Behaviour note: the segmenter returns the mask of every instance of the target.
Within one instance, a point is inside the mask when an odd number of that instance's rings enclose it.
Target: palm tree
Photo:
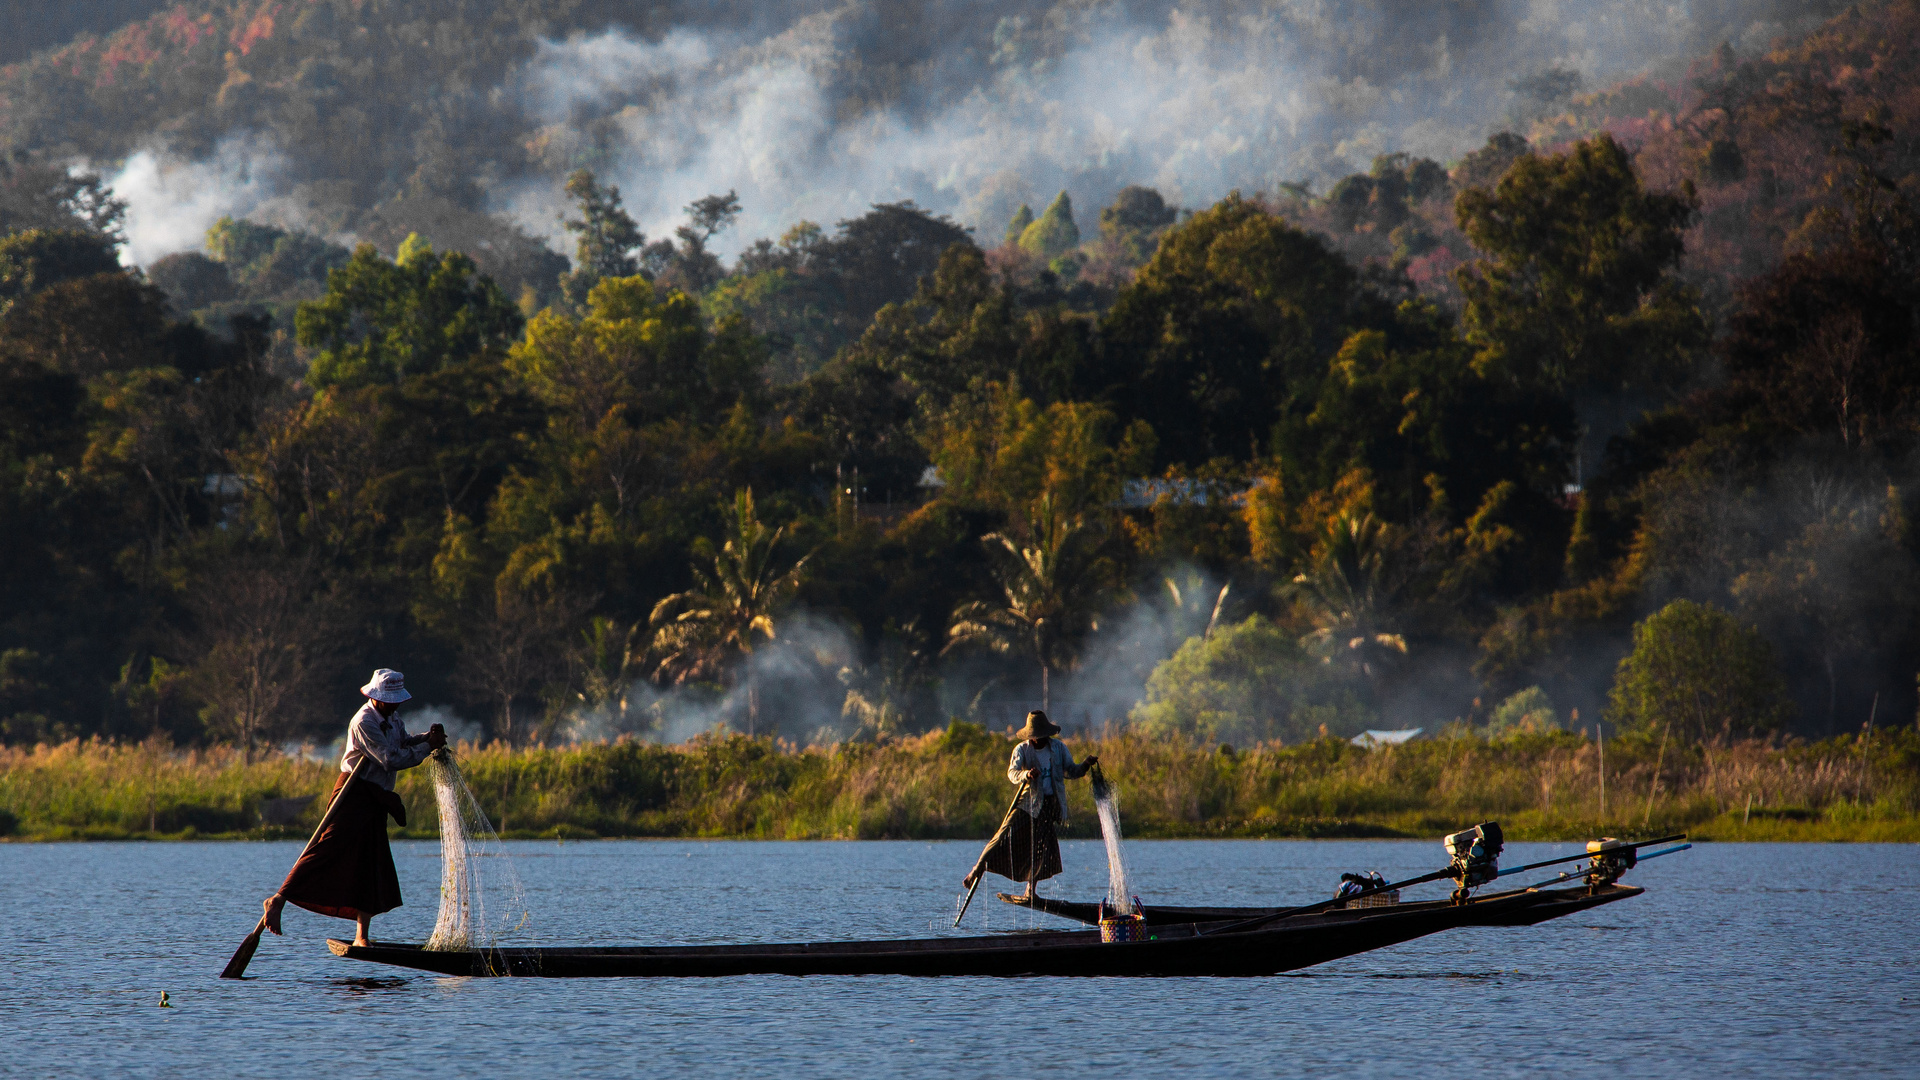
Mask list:
[[[1389,543],[1387,528],[1372,513],[1347,510],[1330,517],[1314,550],[1310,568],[1294,577],[1292,595],[1309,613],[1317,628],[1303,638],[1300,644],[1329,664],[1343,646],[1361,672],[1371,679],[1386,653],[1406,654],[1405,638],[1387,628],[1382,612],[1392,590],[1386,581]]]
[[[770,528],[757,519],[751,489],[739,490],[727,519],[727,536],[718,552],[705,537],[694,542],[693,589],[664,598],[654,607],[650,620],[659,677],[673,685],[720,674],[729,660],[740,657],[747,685],[749,736],[757,731],[759,704],[755,675],[751,661],[757,639],[775,639],[774,616],[801,583],[801,573],[811,553],[784,567],[776,551],[789,527]]]
[[[968,602],[955,609],[945,651],[965,645],[980,645],[1000,654],[1021,653],[1039,664],[1042,676],[1042,709],[1050,708],[1050,671],[1071,664],[1071,646],[1084,630],[1094,628],[1103,583],[1085,540],[1089,539],[1083,520],[1058,513],[1051,494],[1043,494],[1029,512],[1024,538],[997,532],[981,538],[999,556],[994,572],[1002,597]]]
[[[630,687],[637,677],[636,666],[643,658],[637,642],[643,627],[640,623],[623,624],[605,616],[594,616],[581,634],[574,660],[580,669],[580,688],[575,692],[582,709],[580,720],[590,723],[605,723],[612,732],[627,733],[632,730]]]

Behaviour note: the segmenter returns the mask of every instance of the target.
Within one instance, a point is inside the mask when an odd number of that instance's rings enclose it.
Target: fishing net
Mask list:
[[[1090,775],[1093,796],[1107,852],[1109,868],[1108,910],[1121,916],[1133,914],[1133,896],[1121,849],[1121,830],[1116,791],[1096,765]]]
[[[443,748],[431,754],[426,763],[433,783],[439,818],[443,869],[440,904],[435,927],[425,947],[430,950],[445,951],[489,950],[500,936],[524,927],[529,917],[524,891],[497,834],[468,787],[450,750]]]

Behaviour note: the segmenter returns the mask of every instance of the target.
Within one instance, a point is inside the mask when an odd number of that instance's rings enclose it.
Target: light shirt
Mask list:
[[[1045,798],[1050,795],[1056,799],[1059,821],[1066,821],[1066,791],[1064,781],[1069,778],[1078,778],[1086,773],[1088,766],[1075,764],[1070,753],[1058,737],[1051,737],[1046,747],[1036,750],[1026,739],[1017,744],[1010,759],[1008,773],[1009,781],[1017,784],[1025,780],[1030,780],[1023,807],[1029,815],[1037,817],[1043,808]]]
[[[384,719],[369,698],[350,721],[346,748],[339,771],[350,772],[364,759],[369,763],[361,773],[361,779],[389,791],[394,790],[396,772],[419,765],[430,752],[426,744],[427,735],[409,735],[397,714]]]

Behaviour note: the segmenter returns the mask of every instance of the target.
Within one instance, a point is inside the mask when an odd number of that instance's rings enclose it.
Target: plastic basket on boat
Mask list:
[[[1121,943],[1145,940],[1145,918],[1139,900],[1135,896],[1132,913],[1123,915],[1112,914],[1104,899],[1100,904],[1098,924],[1102,943]]]

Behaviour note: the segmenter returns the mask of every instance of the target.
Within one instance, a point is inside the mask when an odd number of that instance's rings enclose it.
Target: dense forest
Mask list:
[[[742,239],[757,213],[734,188],[691,197],[669,227],[641,226],[592,116],[530,129],[491,94],[549,39],[603,29],[628,4],[180,3],[0,68],[0,699],[0,738],[17,745],[87,736],[262,747],[330,735],[372,666],[401,667],[421,702],[464,734],[530,744],[625,735],[675,741],[717,725],[801,741],[893,738],[968,719],[997,728],[1042,702],[1072,729],[1109,723],[1204,744],[1288,742],[1379,727],[1658,730],[1686,739],[1839,734],[1915,716],[1920,274],[1919,3],[1861,3],[1758,51],[1712,46],[1681,68],[1595,89],[1558,68],[1514,78],[1507,128],[1453,161],[1391,151],[1331,183],[1279,178],[1189,205],[1145,175],[1076,206],[1067,177],[1036,172],[1014,205],[927,206],[904,198]],[[261,213],[222,216],[183,249],[127,266],[128,206],[102,170],[163,129],[176,152],[207,155],[239,128],[274,134],[297,184]],[[846,80],[904,109],[930,77],[905,40]],[[544,183],[563,212],[566,255],[488,201],[504,189]],[[664,3],[631,32],[659,36],[689,16]],[[1018,46],[1014,9],[975,21]],[[703,17],[751,22],[750,5],[718,6]]]

